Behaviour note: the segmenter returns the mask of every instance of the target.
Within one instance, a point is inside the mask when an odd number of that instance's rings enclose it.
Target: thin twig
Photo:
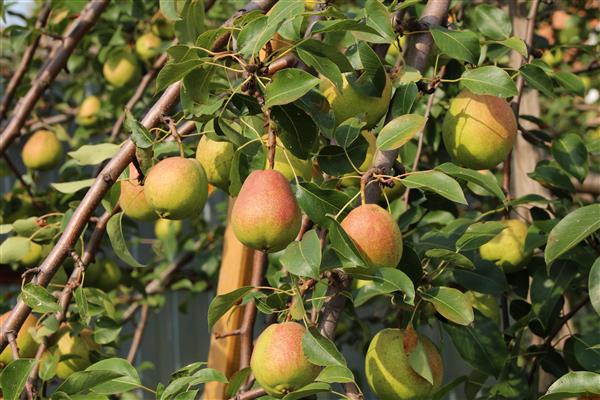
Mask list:
[[[257,388],[259,389],[255,389],[240,393],[233,397],[228,400],[252,400],[262,396],[265,396],[267,394],[265,390],[261,388]]]
[[[140,346],[145,329],[148,317],[149,307],[147,303],[142,305],[140,316],[140,321],[139,321],[135,331],[127,358],[129,363],[133,363],[138,350]]]
[[[12,161],[8,155],[9,154],[3,154],[3,157],[6,163],[9,168],[13,173],[17,179],[26,190],[29,195],[32,199],[34,198],[34,194],[31,187],[24,179],[16,166]]]

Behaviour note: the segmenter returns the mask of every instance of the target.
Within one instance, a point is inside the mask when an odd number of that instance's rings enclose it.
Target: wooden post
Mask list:
[[[230,213],[235,200],[231,198],[229,202],[227,224],[224,239],[222,263],[220,267],[217,294],[225,294],[243,286],[251,285],[252,264],[254,251],[246,247],[237,240],[229,223]],[[208,359],[208,367],[219,370],[229,377],[239,369],[240,353],[240,335],[216,339],[212,334],[210,343]],[[214,325],[213,332],[226,333],[241,328],[243,313],[243,307],[238,307],[227,313]],[[225,392],[226,384],[215,382],[210,382],[205,385],[204,400],[226,399]]]

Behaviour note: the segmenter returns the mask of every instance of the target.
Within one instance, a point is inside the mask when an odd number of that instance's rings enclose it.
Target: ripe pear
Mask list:
[[[443,363],[439,352],[435,346],[426,336],[416,334],[413,329],[383,329],[375,335],[370,344],[365,359],[365,372],[368,384],[379,400],[429,399],[441,385],[443,377]],[[424,348],[433,378],[433,385],[414,371],[411,367],[409,361],[409,355],[417,345],[419,341]]]
[[[387,267],[392,268],[396,268],[402,256],[403,249],[402,234],[396,222],[392,217],[390,213],[376,204],[363,204],[351,211],[344,219],[341,224],[346,233],[352,240],[364,258],[371,266],[367,273],[374,273],[377,268]]]
[[[30,314],[25,321],[20,329],[16,339],[17,346],[19,350],[19,356],[22,358],[30,358],[34,357],[38,346],[29,332],[29,327],[35,327],[37,322],[37,318],[31,314]],[[5,365],[12,361],[12,351],[10,346],[7,346],[0,354],[0,363]],[[10,311],[0,315],[0,325],[1,327],[10,315],[11,311]]]
[[[100,99],[96,96],[87,96],[83,101],[79,109],[76,117],[76,121],[79,125],[84,126],[90,126],[95,124],[98,119],[98,115],[97,115],[101,108],[101,104]]]
[[[504,99],[494,96],[473,94],[469,90],[464,90],[450,102],[450,107],[443,121],[443,139],[445,146],[453,161],[465,167],[478,170],[493,168],[505,159],[511,150],[516,139],[517,131],[517,125],[515,117],[509,105]]]
[[[61,143],[53,132],[45,130],[39,130],[30,137],[25,144],[22,150],[22,160],[26,167],[35,170],[47,170],[51,169],[61,162],[63,154],[63,148]]]
[[[165,240],[168,236],[172,229],[175,235],[180,234],[182,225],[181,221],[177,220],[160,219],[156,221],[154,230],[155,234],[158,239]]]
[[[120,192],[119,203],[125,215],[133,219],[145,221],[151,221],[157,219],[157,215],[154,210],[147,201],[144,192],[145,186],[140,185],[137,179],[139,175],[135,167],[130,163],[129,172],[129,179],[120,181]]]
[[[122,273],[120,268],[117,264],[110,260],[97,260],[86,269],[85,278],[86,286],[98,288],[106,292],[109,292],[117,288],[122,278]]]
[[[103,74],[106,80],[112,85],[118,88],[123,87],[136,80],[140,73],[138,62],[135,56],[126,50],[121,50],[109,54],[103,66]]]
[[[380,96],[370,96],[360,92],[360,90],[366,90],[367,83],[356,80],[352,74],[346,73],[342,75],[343,82],[341,94],[332,82],[325,78],[322,79],[322,88],[324,96],[326,97],[334,113],[337,125],[348,119],[362,113],[366,113],[366,128],[369,129],[376,125],[382,117],[386,114],[391,97],[392,89],[391,81],[387,74],[385,76],[385,84],[382,92]]]
[[[100,346],[92,340],[92,332],[89,328],[85,328],[77,335],[73,335],[70,330],[65,330],[57,343],[57,350],[62,359],[66,355],[73,357],[66,358],[58,363],[56,370],[56,376],[63,380],[69,377],[72,373],[83,370],[91,364],[90,353],[93,350],[99,351]]]
[[[210,139],[206,136],[202,136],[196,151],[196,158],[200,163],[204,169],[209,183],[217,187],[227,193],[230,181],[229,177],[235,151],[233,144],[226,141],[215,141]]]
[[[477,292],[472,291],[468,291],[464,294],[470,302],[472,306],[481,312],[485,316],[491,319],[500,325],[501,319],[500,311],[499,306],[496,300],[492,295],[488,294],[484,294]]]
[[[268,326],[257,339],[252,355],[250,363],[253,375],[264,390],[270,395],[277,398],[281,398],[287,393],[294,391],[314,381],[322,368],[309,362],[302,350],[302,337],[305,332],[305,327],[295,322],[286,322]]]
[[[301,213],[295,197],[287,180],[280,172],[272,170],[256,170],[251,173],[243,184],[231,213],[231,222],[234,233],[240,242],[249,247],[267,252],[276,252],[283,249],[296,238],[301,226]]]
[[[199,215],[202,211],[206,202],[208,194],[208,183],[204,169],[197,160],[179,157],[171,157],[163,160],[152,167],[146,177],[144,191],[146,199],[150,205],[162,218],[171,219],[182,219]]]
[[[502,231],[490,241],[481,246],[479,250],[482,259],[494,262],[497,266],[502,268],[506,272],[512,272],[521,268],[529,259],[530,255],[526,252],[525,245],[528,230],[528,226],[523,221],[516,219],[500,221],[508,227]]]
[[[151,60],[159,54],[161,50],[161,40],[158,36],[151,32],[148,32],[141,36],[136,40],[136,51],[139,56],[144,60]]]

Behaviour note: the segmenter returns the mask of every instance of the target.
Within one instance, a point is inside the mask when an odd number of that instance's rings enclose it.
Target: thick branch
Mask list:
[[[30,113],[44,92],[51,84],[62,69],[66,66],[68,59],[81,39],[97,21],[102,13],[108,5],[109,0],[96,0],[89,3],[74,23],[69,28],[64,38],[64,40],[57,42],[47,62],[42,68],[33,82],[31,87],[27,93],[19,102],[8,124],[0,136],[0,154],[4,154],[8,147],[15,138],[19,136],[21,129]]]

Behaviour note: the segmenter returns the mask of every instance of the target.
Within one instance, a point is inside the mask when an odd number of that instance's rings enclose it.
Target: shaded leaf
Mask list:
[[[123,212],[120,212],[111,217],[107,224],[106,231],[110,240],[111,245],[116,255],[122,260],[132,267],[146,267],[144,265],[135,260],[127,247],[122,229],[122,224]]]

